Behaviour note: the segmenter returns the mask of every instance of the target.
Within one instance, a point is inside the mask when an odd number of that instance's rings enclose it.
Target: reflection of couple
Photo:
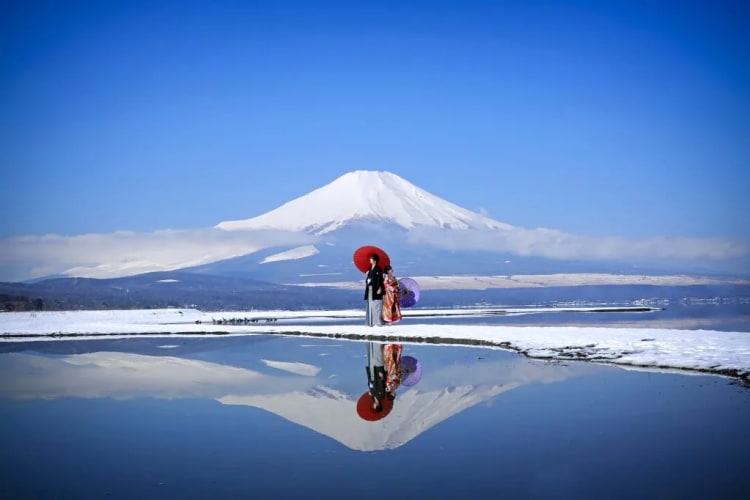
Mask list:
[[[394,323],[402,319],[399,300],[400,296],[399,284],[390,265],[385,266],[382,270],[379,265],[379,257],[376,253],[370,257],[370,268],[367,273],[366,277],[365,300],[367,300],[366,321],[367,326],[382,326],[382,322]]]
[[[367,368],[368,382],[368,390],[372,403],[372,410],[377,413],[382,413],[384,403],[388,403],[390,407],[396,396],[396,392],[401,382],[401,354],[403,348],[401,344],[378,344],[368,341],[368,364]]]

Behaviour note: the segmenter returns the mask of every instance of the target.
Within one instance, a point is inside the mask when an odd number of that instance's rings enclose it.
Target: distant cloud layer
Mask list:
[[[265,248],[283,245],[300,245],[310,242],[313,237],[300,233],[264,230],[229,232],[217,229],[199,229],[195,230],[165,230],[146,233],[124,232],[70,236],[53,235],[17,237],[0,240],[0,280],[17,281],[61,274],[82,277],[107,278],[157,271],[164,271],[196,266],[253,253]]]
[[[17,281],[61,274],[82,277],[109,278],[155,271],[165,271],[201,265],[250,254],[269,247],[305,245],[316,242],[314,237],[303,233],[265,230],[227,231],[212,228],[192,230],[166,230],[147,233],[125,232],[71,236],[52,235],[17,237],[0,240],[0,281]],[[490,250],[526,256],[537,256],[556,259],[597,260],[621,260],[625,259],[658,260],[721,261],[749,257],[750,242],[743,240],[656,237],[637,240],[618,237],[592,237],[569,234],[552,229],[460,230],[446,231],[435,228],[418,228],[409,232],[409,244],[428,245],[449,250]]]
[[[680,238],[658,237],[637,240],[618,237],[593,237],[570,234],[552,229],[541,228],[535,229],[515,228],[504,230],[486,231],[472,230],[448,232],[430,228],[422,228],[410,232],[409,237],[410,242],[416,244],[427,244],[450,250],[492,250],[517,254],[523,256],[538,256],[556,259],[618,260],[623,259],[672,259],[687,260],[704,259],[721,260],[747,256],[750,252],[750,241],[709,238]]]

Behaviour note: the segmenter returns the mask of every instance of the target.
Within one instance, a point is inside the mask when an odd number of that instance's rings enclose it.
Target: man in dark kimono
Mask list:
[[[367,302],[366,321],[366,326],[382,326],[382,308],[384,288],[384,283],[383,272],[379,265],[379,255],[373,254],[370,259],[370,268],[367,272],[365,286],[365,294],[364,298]]]
[[[368,391],[372,399],[372,411],[379,412],[383,411],[382,402],[386,395],[386,375],[383,357],[383,345],[372,342],[368,342],[367,346],[368,350],[368,365],[366,368],[368,379]]]

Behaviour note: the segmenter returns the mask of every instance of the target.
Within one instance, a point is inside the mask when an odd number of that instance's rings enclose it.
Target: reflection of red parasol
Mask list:
[[[382,405],[382,411],[378,413],[372,409],[372,398],[369,392],[364,392],[360,397],[357,403],[356,407],[358,415],[363,419],[367,421],[377,421],[387,416],[393,408],[393,400],[387,397],[385,397],[381,403]]]
[[[370,258],[373,254],[377,254],[379,257],[379,262],[378,264],[381,269],[390,264],[390,259],[387,253],[383,250],[375,246],[368,245],[358,248],[354,253],[353,258],[355,266],[362,272],[365,273],[370,269]]]

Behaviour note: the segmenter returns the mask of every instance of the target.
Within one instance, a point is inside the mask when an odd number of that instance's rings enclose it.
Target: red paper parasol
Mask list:
[[[370,269],[370,258],[373,254],[377,254],[379,256],[379,260],[378,264],[381,269],[390,264],[390,258],[385,251],[375,246],[369,245],[358,248],[354,253],[353,258],[355,266],[362,272],[365,273]]]

